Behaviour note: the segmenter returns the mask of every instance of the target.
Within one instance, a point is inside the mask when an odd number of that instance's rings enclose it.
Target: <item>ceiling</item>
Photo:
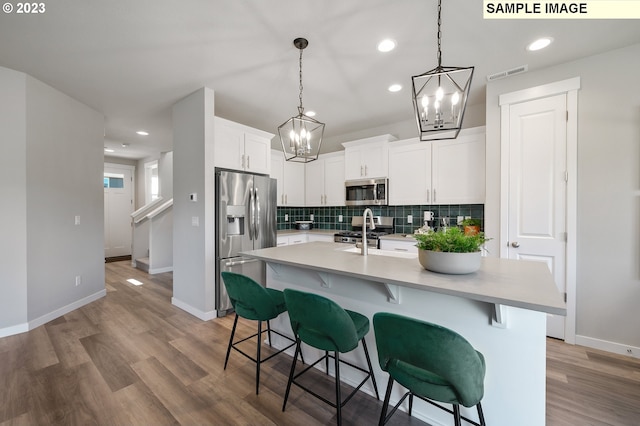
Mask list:
[[[113,156],[136,159],[172,149],[171,105],[204,86],[214,89],[216,115],[276,134],[279,125],[298,112],[298,51],[291,42],[300,35],[310,41],[303,58],[304,108],[318,112],[315,118],[326,123],[325,138],[334,141],[337,136],[412,119],[410,77],[436,67],[436,0],[295,0],[112,0],[106,1],[58,0],[46,3],[46,12],[39,15],[0,14],[0,66],[25,72],[105,114],[105,145],[117,149]],[[530,71],[640,42],[640,24],[633,20],[483,20],[481,1],[444,0],[442,34],[443,66],[476,66],[469,104],[484,104],[486,75],[527,64]],[[552,36],[555,42],[544,51],[528,52],[524,46],[539,36]],[[378,42],[387,37],[397,40],[397,49],[384,55],[375,49]],[[401,92],[389,93],[386,88],[393,83],[403,84]],[[145,138],[134,133],[142,128],[151,134]],[[335,146],[325,146],[323,151],[336,150]]]

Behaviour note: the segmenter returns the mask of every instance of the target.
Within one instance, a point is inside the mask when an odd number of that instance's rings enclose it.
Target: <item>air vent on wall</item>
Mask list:
[[[513,75],[523,73],[527,71],[528,69],[528,65],[523,65],[511,69],[492,74],[487,76],[487,81],[492,81],[512,76]]]

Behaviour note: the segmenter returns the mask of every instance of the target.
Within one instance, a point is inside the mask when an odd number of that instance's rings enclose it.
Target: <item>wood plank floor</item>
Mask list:
[[[171,305],[172,273],[151,275],[134,269],[125,261],[105,264],[107,296],[29,332],[0,339],[0,425],[171,425],[321,425],[335,423],[335,411],[297,388],[293,388],[286,412],[280,411],[291,358],[281,355],[263,364],[260,395],[254,393],[254,364],[237,353],[232,353],[227,370],[223,370],[223,362],[233,317],[204,322]],[[567,344],[549,339],[547,354],[547,425],[640,425],[640,360]],[[382,403],[360,392],[345,408],[343,413],[345,425],[371,425],[377,423]],[[392,425],[424,425],[425,423],[398,412],[392,419]],[[238,332],[247,336],[254,331],[254,323],[241,321]],[[330,384],[322,373],[313,378],[330,393]],[[143,286],[134,286],[126,282],[131,277],[143,282]]]

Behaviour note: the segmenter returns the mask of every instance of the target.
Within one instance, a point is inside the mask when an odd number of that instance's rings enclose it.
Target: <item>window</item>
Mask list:
[[[145,205],[159,198],[159,189],[158,166],[158,161],[152,161],[145,164]]]
[[[105,173],[103,180],[104,188],[124,188],[124,175],[120,175],[108,173]]]

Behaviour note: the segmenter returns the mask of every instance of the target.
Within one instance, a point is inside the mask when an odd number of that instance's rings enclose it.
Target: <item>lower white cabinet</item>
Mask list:
[[[305,243],[308,241],[307,234],[303,233],[298,234],[290,234],[277,236],[277,247],[289,245]]]
[[[418,253],[418,249],[416,246],[416,242],[413,238],[407,237],[406,241],[402,240],[390,239],[380,239],[380,249],[385,250],[397,251],[411,253]]]

